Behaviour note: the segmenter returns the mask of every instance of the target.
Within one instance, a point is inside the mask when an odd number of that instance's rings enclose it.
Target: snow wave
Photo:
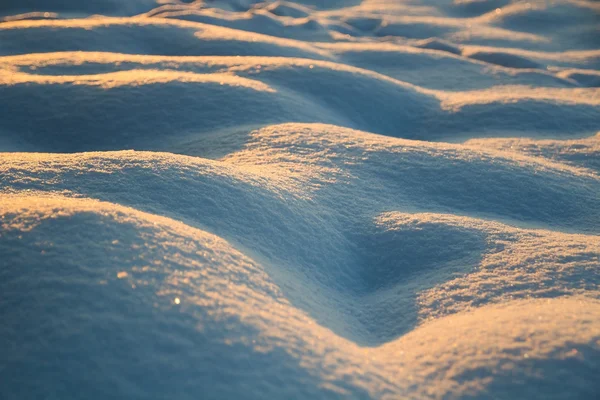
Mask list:
[[[600,52],[597,31],[598,4],[585,0],[538,1],[472,0],[402,2],[387,0],[316,0],[260,2],[251,0],[11,1],[0,3],[0,218],[0,348],[0,398],[161,398],[594,398],[600,391],[596,377],[600,371]]]
[[[4,140],[13,145],[6,150],[66,151],[139,149],[173,151],[171,145],[187,137],[198,137],[218,129],[248,130],[248,126],[262,126],[289,121],[330,123],[397,137],[431,140],[460,140],[481,136],[511,136],[532,132],[545,136],[583,136],[596,133],[600,126],[600,99],[597,88],[530,88],[520,85],[460,92],[445,92],[422,88],[371,71],[329,62],[293,58],[243,57],[210,57],[186,59],[163,57],[131,57],[92,53],[83,57],[78,53],[52,53],[45,56],[6,58],[6,69],[22,68],[0,80],[1,106],[12,117],[3,124]],[[73,74],[72,70],[81,68],[82,63],[87,70],[85,74]],[[35,69],[35,73],[23,72],[23,63]],[[81,134],[81,124],[86,124],[86,135]],[[112,72],[110,63],[119,63]],[[42,73],[48,69],[54,71],[52,75]],[[66,116],[61,110],[72,110]],[[39,119],[46,122],[38,127]]]
[[[11,367],[2,374],[14,385],[26,383],[22,392],[27,398],[48,393],[47,378],[69,375],[65,384],[51,389],[53,394],[69,396],[69,392],[110,394],[134,393],[145,398],[177,394],[183,397],[230,398],[243,393],[247,399],[268,396],[368,397],[403,396],[409,397],[468,396],[482,392],[502,398],[527,393],[540,385],[546,395],[587,397],[597,391],[594,377],[598,367],[597,333],[593,328],[600,317],[600,303],[586,295],[598,290],[581,290],[587,297],[557,297],[558,293],[543,293],[544,300],[523,299],[551,279],[568,264],[550,258],[535,264],[515,265],[487,264],[481,271],[463,279],[476,290],[468,290],[453,282],[459,300],[467,292],[486,296],[488,287],[500,288],[494,280],[506,279],[506,285],[519,281],[505,272],[530,279],[519,284],[521,293],[498,305],[481,306],[475,311],[441,316],[380,347],[364,347],[337,335],[294,304],[261,263],[239,252],[225,240],[177,221],[109,203],[33,192],[28,195],[2,195],[3,279],[0,284],[5,298],[0,307],[7,319],[0,329],[3,339],[22,350],[6,354],[4,360]],[[585,268],[575,261],[590,258],[590,246],[597,246],[590,238],[553,233],[502,231],[502,225],[434,215],[387,214],[379,222],[392,231],[408,233],[415,228],[430,234],[436,245],[452,244],[452,236],[438,232],[442,226],[495,231],[502,245],[520,236],[525,254],[536,248],[540,254],[562,245],[570,258],[573,282],[586,270],[598,276],[593,258]],[[439,313],[447,291],[434,288],[420,301]],[[371,310],[372,302],[361,302],[369,318],[383,317],[377,325],[382,334],[390,327],[384,321],[399,321]],[[387,302],[379,311],[407,304],[388,292],[377,296]],[[491,257],[504,258],[517,248],[502,250]],[[15,386],[2,386],[2,395],[11,396]],[[429,244],[421,234],[413,238],[418,245]],[[521,371],[520,380],[511,379],[514,369]],[[314,285],[301,288],[319,295]],[[524,273],[530,266],[536,274]],[[458,300],[449,304],[461,308]]]

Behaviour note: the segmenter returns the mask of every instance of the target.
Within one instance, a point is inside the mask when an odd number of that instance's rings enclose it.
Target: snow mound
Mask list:
[[[507,299],[596,293],[597,281],[595,268],[600,250],[594,236],[524,230],[486,221],[484,217],[510,221],[514,224],[596,233],[600,212],[596,201],[600,188],[597,177],[584,170],[521,157],[510,159],[506,154],[462,150],[456,145],[430,145],[430,149],[419,143],[321,125],[282,125],[254,132],[252,144],[218,161],[159,153],[129,152],[53,155],[17,154],[4,156],[0,168],[5,193],[40,191],[96,198],[179,220],[229,240],[261,262],[291,301],[334,332],[362,344],[378,344],[395,338],[431,316]],[[455,189],[477,179],[488,185],[472,185],[468,193]],[[388,213],[397,207],[413,210],[416,214]],[[520,176],[519,187],[505,179],[501,176]],[[488,279],[495,283],[492,289],[478,289]],[[546,255],[550,250],[562,255],[562,262]],[[476,273],[483,268],[494,268],[492,275]],[[576,278],[580,273],[588,276],[585,284]],[[531,269],[538,271],[530,279],[526,273]],[[549,288],[545,286],[547,278],[555,280]],[[429,178],[416,181],[411,174]],[[454,294],[467,289],[469,296]],[[449,214],[472,214],[471,218]],[[377,197],[366,196],[377,189]],[[315,292],[307,299],[306,290]],[[555,278],[560,268],[562,279]]]
[[[437,140],[490,136],[510,136],[516,133],[534,131],[541,136],[569,135],[580,136],[597,132],[600,127],[600,97],[596,96],[598,88],[531,88],[525,85],[498,87],[459,92],[431,90],[364,69],[326,61],[272,57],[182,57],[113,55],[104,53],[53,53],[41,56],[5,57],[4,70],[15,71],[0,78],[0,105],[11,118],[3,124],[4,139],[10,146],[4,150],[68,152],[88,150],[119,150],[132,148],[150,150],[173,151],[172,146],[192,136],[198,137],[214,130],[250,131],[249,127],[285,122],[320,122],[344,126],[397,137]],[[82,124],[86,124],[87,135],[80,135]],[[563,130],[566,124],[572,126],[568,133]],[[38,127],[38,120],[44,120],[45,124]],[[67,116],[61,110],[71,110]]]
[[[500,150],[520,153],[536,157],[579,167],[587,168],[597,174],[600,173],[600,132],[594,136],[588,138],[576,140],[536,140],[524,138],[498,139],[471,139],[465,143],[485,148],[495,148]]]
[[[0,329],[1,341],[21,349],[20,354],[10,351],[2,356],[3,378],[12,385],[2,385],[2,397],[11,397],[17,388],[23,397],[43,396],[50,390],[57,396],[69,396],[74,391],[84,396],[120,396],[127,394],[156,398],[177,393],[185,398],[194,398],[201,392],[205,398],[233,398],[243,390],[247,398],[260,398],[267,394],[274,396],[313,396],[327,394],[318,388],[322,381],[313,371],[302,372],[297,359],[283,346],[266,349],[273,344],[260,338],[262,333],[285,335],[287,327],[276,320],[302,318],[281,296],[261,267],[220,238],[169,219],[90,199],[64,199],[56,196],[22,197],[2,197],[2,289],[4,300],[0,306],[6,322]],[[69,380],[59,387],[48,388],[46,380],[69,375]],[[281,372],[294,380],[282,390],[277,384]],[[15,315],[14,306],[22,311]]]
[[[543,68],[540,65],[526,58],[511,54],[496,52],[485,52],[482,51],[478,52],[474,52],[470,54],[470,57],[478,60],[506,67],[515,68],[529,68],[533,69],[538,68]]]
[[[384,137],[332,126],[320,125],[285,124],[262,129],[254,132],[244,148],[225,157],[224,161],[256,171],[272,168],[277,175],[287,175],[304,182],[341,181],[345,185],[328,185],[316,192],[336,198],[343,197],[349,210],[358,202],[352,198],[364,198],[368,210],[378,203],[385,208],[400,204],[418,210],[449,212],[511,219],[513,224],[518,221],[567,229],[574,228],[596,233],[600,211],[597,199],[600,188],[597,176],[586,171],[535,158],[522,157],[513,153],[469,148],[460,145],[425,143]]]
[[[9,16],[22,13],[41,12],[47,13],[52,12],[59,12],[67,15],[80,17],[94,14],[115,15],[130,15],[148,10],[157,4],[157,0],[136,0],[124,2],[117,0],[90,0],[83,2],[76,0],[47,1],[45,0],[4,0],[0,6],[0,16],[5,15]]]
[[[406,336],[375,348],[362,348],[319,325],[308,315],[292,305],[263,266],[222,239],[174,220],[91,199],[32,193],[28,195],[5,195],[1,197],[3,269],[2,290],[5,300],[0,306],[5,317],[0,337],[16,349],[4,355],[5,376],[11,384],[2,386],[2,395],[10,395],[18,386],[21,394],[31,398],[48,392],[47,381],[68,374],[69,380],[52,392],[66,397],[73,389],[84,395],[118,396],[127,393],[154,398],[175,393],[184,398],[193,398],[203,392],[207,398],[233,397],[242,392],[246,398],[261,398],[265,396],[378,397],[386,395],[420,397],[491,395],[503,399],[541,385],[545,394],[559,398],[567,393],[585,397],[598,389],[593,377],[597,372],[598,339],[592,328],[600,316],[600,302],[584,297],[514,301],[460,313],[426,323]],[[420,219],[400,215],[395,224],[412,224]],[[522,372],[519,380],[510,379],[515,368]],[[406,380],[392,379],[398,376],[407,376]]]

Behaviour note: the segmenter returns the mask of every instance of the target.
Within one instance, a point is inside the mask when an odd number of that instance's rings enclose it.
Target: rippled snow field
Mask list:
[[[240,0],[3,0],[0,7],[0,399],[597,399],[600,392],[600,2],[589,0],[300,0],[295,2]]]

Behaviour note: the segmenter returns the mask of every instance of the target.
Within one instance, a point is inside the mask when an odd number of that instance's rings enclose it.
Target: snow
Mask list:
[[[595,398],[600,395],[600,51],[597,3],[584,0],[536,1],[455,0],[451,1],[332,0],[270,1],[237,0],[9,1],[0,6],[0,399],[75,398],[158,399],[371,398],[444,399]]]

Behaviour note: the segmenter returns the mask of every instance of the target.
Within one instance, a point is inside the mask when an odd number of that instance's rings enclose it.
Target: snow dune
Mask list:
[[[464,399],[595,398],[600,395],[600,48],[599,4],[588,0],[535,1],[457,0],[449,1],[334,0],[268,1],[240,0],[14,1],[0,3],[0,332],[0,398],[186,398],[365,398]]]

